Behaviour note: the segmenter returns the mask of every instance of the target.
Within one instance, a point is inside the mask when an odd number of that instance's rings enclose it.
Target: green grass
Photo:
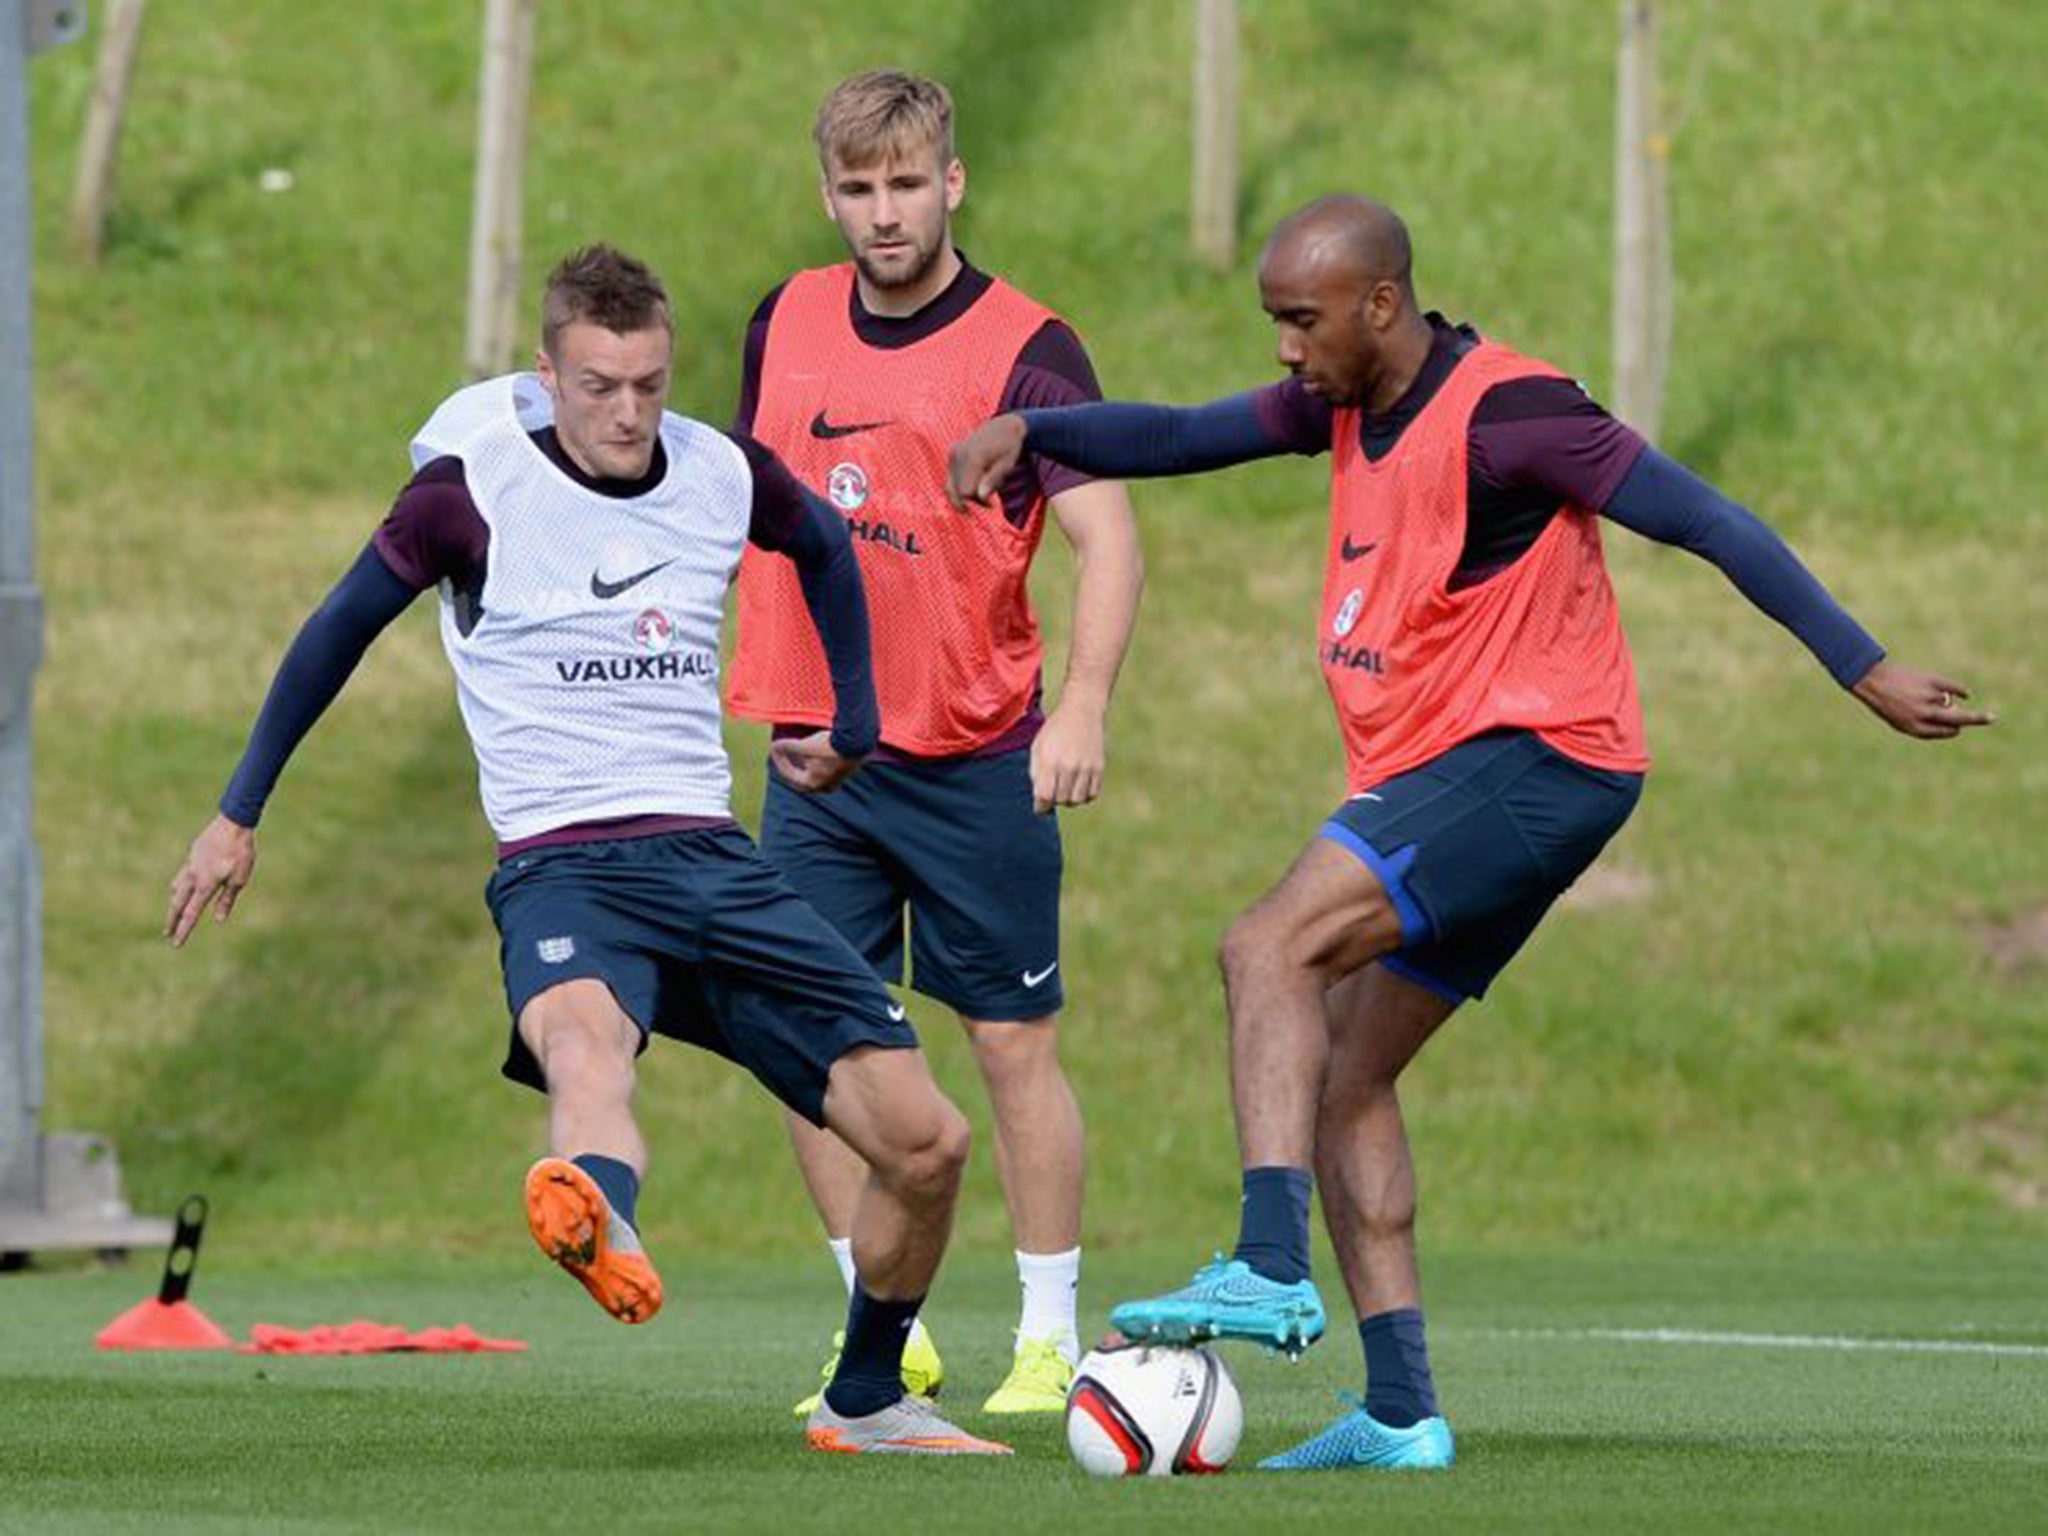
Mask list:
[[[1157,1528],[2035,1530],[2048,1436],[2048,1365],[2038,1358],[1631,1344],[1573,1330],[1659,1327],[2046,1344],[2039,1284],[2048,1237],[2048,960],[1994,965],[1986,934],[2043,911],[2048,513],[2038,492],[2048,410],[2026,341],[2048,325],[2048,231],[2026,194],[2048,180],[2048,34],[2027,5],[1735,0],[1665,7],[1678,293],[1665,445],[1768,516],[1901,658],[1954,669],[2003,717],[1994,732],[1944,748],[1892,740],[1695,562],[1611,541],[1660,766],[1602,874],[1622,899],[1561,909],[1493,994],[1436,1042],[1403,1089],[1420,1168],[1433,1347],[1462,1460],[1452,1477],[1100,1487],[1081,1478],[1043,1424],[1006,1466],[849,1465],[800,1453],[785,1407],[813,1375],[837,1298],[774,1113],[735,1070],[674,1049],[648,1056],[641,1101],[656,1158],[642,1213],[677,1300],[648,1330],[619,1330],[521,1249],[516,1180],[544,1134],[537,1100],[495,1079],[505,1026],[483,886],[490,845],[426,604],[388,635],[291,767],[266,819],[262,868],[234,923],[173,956],[155,937],[166,879],[223,784],[278,653],[402,483],[406,434],[458,378],[475,110],[476,7],[305,4],[150,8],[105,265],[69,262],[61,222],[92,66],[84,47],[34,62],[39,550],[51,628],[38,694],[38,827],[47,891],[48,1126],[112,1134],[142,1210],[203,1188],[215,1208],[197,1295],[220,1322],[463,1321],[534,1342],[516,1359],[102,1358],[89,1336],[154,1282],[144,1269],[0,1278],[0,1529],[231,1530],[1014,1527]],[[952,84],[970,176],[964,246],[1075,320],[1113,395],[1199,400],[1273,375],[1250,274],[1260,231],[1318,192],[1372,190],[1410,218],[1424,299],[1606,387],[1613,8],[1560,0],[1450,0],[1427,8],[1265,0],[1244,10],[1243,258],[1219,275],[1186,256],[1187,7],[1178,0],[949,0],[856,9],[698,3],[542,7],[526,219],[526,291],[565,247],[603,236],[646,254],[667,275],[682,322],[678,407],[717,421],[729,412],[745,315],[790,268],[839,255],[815,201],[809,114],[840,73],[892,59]],[[1087,1301],[1162,1285],[1227,1237],[1236,1195],[1214,943],[1342,793],[1338,749],[1307,640],[1320,574],[1326,465],[1288,461],[1136,491],[1152,579],[1114,720],[1108,797],[1068,820],[1064,1051],[1092,1125]],[[964,1403],[994,1383],[1013,1301],[983,1098],[951,1026],[916,1004],[938,1074],[975,1118],[980,1148],[932,1312]],[[1304,1366],[1238,1356],[1255,1458],[1316,1428],[1357,1366],[1344,1321]],[[1070,564],[1050,545],[1037,582],[1058,673]],[[759,804],[760,735],[733,731],[742,815]]]
[[[2035,1239],[2047,1234],[2048,1080],[2040,969],[1998,970],[1982,936],[2048,905],[2039,851],[2048,736],[2037,709],[2048,519],[2036,490],[2048,410],[2020,338],[2040,331],[2048,230],[2014,193],[2048,172],[2047,36],[2023,6],[1826,3],[1672,8],[1667,75],[1684,112],[1672,164],[1680,291],[1666,443],[1772,519],[1901,657],[1955,669],[2004,717],[1993,734],[1939,749],[1891,740],[1705,568],[1625,546],[1615,556],[1661,766],[1610,865],[1636,878],[1635,900],[1559,913],[1495,993],[1433,1046],[1408,1087],[1431,1240],[1513,1253],[1535,1243]],[[221,1253],[275,1263],[488,1245],[541,1130],[537,1105],[494,1079],[503,1026],[472,772],[426,611],[388,636],[292,766],[265,822],[263,865],[234,925],[173,956],[154,937],[165,879],[221,788],[278,652],[404,478],[403,439],[457,376],[475,104],[472,10],[307,4],[150,13],[107,264],[90,272],[64,260],[60,221],[92,60],[74,48],[35,61],[40,550],[52,632],[38,700],[38,827],[47,876],[49,1124],[113,1134],[143,1208],[207,1189]],[[728,412],[745,314],[788,268],[837,254],[815,200],[808,117],[832,78],[885,57],[941,74],[961,100],[968,250],[1074,317],[1113,393],[1195,399],[1270,377],[1270,334],[1249,281],[1257,232],[1301,199],[1338,186],[1376,190],[1412,220],[1424,299],[1604,382],[1612,16],[1574,4],[1465,0],[1421,12],[1279,0],[1245,9],[1244,260],[1219,275],[1185,256],[1186,9],[1177,3],[958,3],[838,17],[793,4],[544,11],[529,172],[527,289],[563,247],[602,235],[647,253],[675,289],[685,336],[677,405],[718,420]],[[1319,575],[1325,465],[1292,461],[1137,491],[1153,580],[1114,720],[1108,797],[1068,822],[1066,1053],[1096,1134],[1086,1241],[1097,1252],[1223,1239],[1235,1193],[1213,947],[1228,917],[1269,884],[1340,793],[1339,754],[1306,637]],[[648,1207],[656,1241],[767,1258],[811,1253],[811,1220],[759,1092],[719,1063],[657,1051],[642,1096],[658,1159]],[[962,1213],[962,1253],[1002,1251],[1006,1226],[985,1155]],[[936,1009],[917,1010],[942,1077],[987,1129],[970,1063]],[[1038,591],[1058,651],[1070,571],[1053,549]],[[734,731],[743,815],[758,805],[760,737]],[[270,165],[294,171],[290,194],[257,189]]]
[[[194,1297],[238,1337],[259,1321],[305,1326],[363,1316],[418,1327],[459,1321],[533,1345],[523,1356],[318,1359],[100,1355],[90,1337],[150,1283],[139,1271],[0,1279],[7,1320],[0,1447],[8,1531],[467,1530],[882,1529],[911,1520],[966,1532],[1033,1528],[1279,1530],[1373,1527],[1457,1531],[2033,1531],[2048,1457],[2048,1358],[1593,1341],[1582,1330],[1662,1327],[2048,1346],[2038,1302],[2039,1247],[1997,1245],[1925,1251],[1451,1253],[1432,1267],[1436,1372],[1459,1442],[1451,1474],[1349,1474],[1269,1479],[1249,1464],[1321,1426],[1356,1376],[1357,1344],[1340,1330],[1297,1366],[1251,1351],[1231,1352],[1249,1426],[1237,1467],[1221,1479],[1100,1485],[1069,1464],[1057,1420],[1002,1426],[1019,1456],[998,1464],[844,1460],[805,1452],[787,1408],[812,1377],[837,1298],[830,1268],[740,1267],[670,1256],[671,1308],[643,1330],[618,1328],[540,1261],[510,1268],[512,1230],[479,1265],[418,1267],[403,1260],[326,1275],[256,1273],[203,1262]],[[951,1271],[928,1312],[948,1357],[946,1401],[985,1433],[996,1427],[970,1411],[997,1378],[1011,1289],[993,1265],[970,1262]],[[1163,1279],[1157,1258],[1101,1267],[1090,1292]]]

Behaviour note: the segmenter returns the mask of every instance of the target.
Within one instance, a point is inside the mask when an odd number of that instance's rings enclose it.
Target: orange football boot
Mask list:
[[[624,1323],[644,1323],[659,1311],[663,1298],[662,1284],[632,1225],[616,1214],[595,1181],[571,1161],[550,1156],[534,1164],[525,1180],[525,1199],[530,1231],[540,1250],[578,1280],[605,1311]]]

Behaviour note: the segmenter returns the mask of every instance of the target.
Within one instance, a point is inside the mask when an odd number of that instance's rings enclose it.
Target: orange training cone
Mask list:
[[[186,1299],[194,1268],[208,1208],[204,1196],[194,1194],[181,1205],[158,1296],[143,1301],[122,1314],[97,1335],[96,1342],[101,1349],[203,1350],[232,1348],[232,1339]]]

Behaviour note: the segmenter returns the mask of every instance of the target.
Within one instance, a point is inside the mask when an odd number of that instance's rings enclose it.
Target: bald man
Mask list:
[[[1276,886],[1233,923],[1221,947],[1244,1192],[1234,1256],[1202,1268],[1188,1288],[1114,1309],[1112,1325],[1135,1339],[1248,1338],[1297,1353],[1323,1334],[1325,1309],[1309,1273],[1308,1204],[1319,1177],[1327,1224],[1357,1316],[1368,1378],[1364,1404],[1264,1468],[1448,1467],[1455,1451],[1428,1365],[1414,1251],[1415,1179],[1395,1084],[1402,1070],[1462,1001],[1477,999],[1634,809],[1648,764],[1634,674],[1602,555],[1600,517],[1712,560],[1752,603],[1792,631],[1839,684],[1901,734],[1939,740],[1990,722],[1954,680],[1895,664],[1763,523],[1616,422],[1566,375],[1416,305],[1408,231],[1391,209],[1363,197],[1327,197],[1278,226],[1258,265],[1262,305],[1275,323],[1285,380],[1198,408],[1106,403],[999,415],[954,448],[950,469],[955,505],[985,502],[1023,452],[1114,478],[1194,473],[1282,453],[1333,454],[1331,518],[1317,648],[1347,750],[1349,793]]]

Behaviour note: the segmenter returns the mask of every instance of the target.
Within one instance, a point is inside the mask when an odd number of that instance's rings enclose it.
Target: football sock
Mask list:
[[[874,1298],[857,1284],[850,1303],[844,1344],[835,1374],[825,1390],[826,1401],[835,1412],[851,1418],[871,1414],[899,1400],[905,1393],[900,1377],[903,1350],[923,1297],[900,1302]]]
[[[1022,1296],[1018,1341],[1053,1339],[1069,1365],[1079,1360],[1076,1307],[1081,1250],[1077,1247],[1057,1254],[1032,1254],[1019,1250],[1015,1254]]]
[[[856,1279],[851,1237],[834,1237],[828,1239],[828,1245],[839,1268],[848,1296],[852,1296]]]
[[[1261,1275],[1284,1285],[1310,1278],[1309,1210],[1314,1180],[1307,1169],[1271,1165],[1243,1171],[1240,1235],[1233,1255]]]
[[[624,1162],[601,1154],[585,1153],[570,1160],[596,1183],[615,1213],[629,1225],[637,1227],[635,1214],[640,1181],[632,1167]]]
[[[1366,1410],[1374,1419],[1390,1428],[1404,1428],[1439,1412],[1425,1343],[1423,1313],[1415,1307],[1381,1313],[1358,1323],[1367,1372]]]
[[[856,1286],[856,1274],[851,1237],[841,1238],[828,1238],[827,1243],[839,1268],[847,1293],[850,1299]],[[925,1335],[921,1319],[913,1324],[909,1337],[911,1341],[919,1340]]]

